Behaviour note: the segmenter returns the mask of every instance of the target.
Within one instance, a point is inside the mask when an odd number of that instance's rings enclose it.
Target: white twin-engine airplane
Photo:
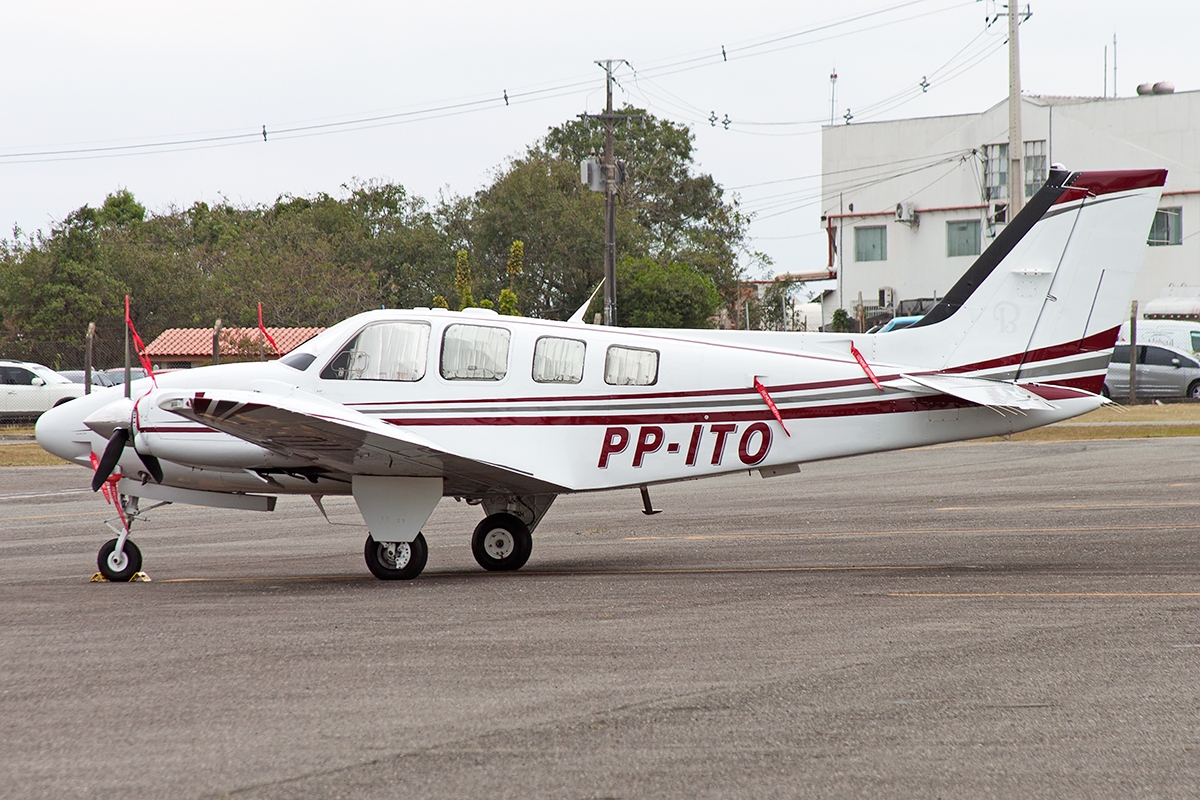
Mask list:
[[[110,581],[129,581],[142,567],[140,551],[128,537],[129,521],[139,518],[138,500],[270,511],[278,494],[309,494],[320,507],[324,495],[351,494],[370,530],[364,549],[368,568],[380,579],[413,579],[425,568],[428,550],[420,531],[443,495],[481,504],[487,514],[472,535],[473,556],[487,570],[518,570],[531,555],[531,534],[560,493],[639,487],[648,514],[650,485],[752,469],[766,477],[797,472],[803,462],[1016,432],[1074,417],[1103,405],[1099,392],[1166,177],[1166,170],[1071,173],[1055,167],[1047,182],[929,314],[911,328],[880,334],[625,329],[499,316],[490,311],[380,310],[346,319],[277,361],[204,367],[135,382],[130,401],[119,387],[96,392],[46,412],[37,423],[37,440],[49,452],[94,469],[93,488],[115,489],[120,525],[99,553],[98,568]]]

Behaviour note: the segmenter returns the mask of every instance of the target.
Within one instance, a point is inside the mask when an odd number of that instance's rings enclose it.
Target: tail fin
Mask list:
[[[909,328],[873,337],[875,361],[914,364],[940,371],[973,374],[996,379],[1048,382],[1099,392],[1117,331],[1125,316],[1134,280],[1145,255],[1146,240],[1166,177],[1166,170],[1152,170],[1072,173],[1055,169],[1047,182],[929,314]]]

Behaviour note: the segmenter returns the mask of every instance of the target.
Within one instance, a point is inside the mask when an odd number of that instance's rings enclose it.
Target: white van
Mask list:
[[[1139,319],[1137,325],[1138,344],[1162,344],[1174,347],[1187,352],[1200,353],[1200,322],[1179,320]],[[1121,325],[1116,344],[1129,344],[1130,324],[1126,322]]]

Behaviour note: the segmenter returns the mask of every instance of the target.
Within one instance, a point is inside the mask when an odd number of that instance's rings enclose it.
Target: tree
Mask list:
[[[712,328],[712,319],[721,304],[721,297],[712,279],[691,265],[672,262],[664,265],[648,257],[623,259],[616,267],[616,278],[621,291],[618,312],[623,325],[631,327],[664,328]],[[602,299],[598,294],[589,307],[588,314],[593,315],[602,308]]]
[[[476,305],[472,293],[472,277],[467,250],[459,250],[457,256],[455,278],[455,288],[459,297],[459,311]]]
[[[503,285],[509,245],[516,238],[524,242],[525,267],[518,294],[522,312],[541,317],[564,318],[585,302],[602,277],[604,216],[603,195],[583,188],[578,179],[578,162],[603,148],[603,130],[583,121],[571,121],[550,130],[545,137],[499,171],[492,184],[472,198],[465,232],[475,259],[477,280],[491,292]],[[730,304],[736,303],[741,257],[750,256],[745,247],[747,217],[739,212],[712,177],[695,171],[692,134],[686,127],[642,113],[640,121],[616,126],[616,156],[625,162],[627,181],[621,188],[615,215],[618,257],[652,258],[662,264],[687,263],[709,276]],[[618,280],[618,307],[622,305],[623,288]]]

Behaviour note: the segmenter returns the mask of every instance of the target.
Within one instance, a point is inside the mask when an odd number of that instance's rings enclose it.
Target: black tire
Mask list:
[[[1188,387],[1187,396],[1191,399],[1200,399],[1200,380],[1194,382]]]
[[[529,529],[519,518],[507,513],[498,513],[487,516],[475,529],[472,538],[472,552],[477,562],[485,569],[491,571],[511,571],[519,569],[527,562],[532,550],[532,541]]]
[[[364,557],[369,570],[380,580],[410,580],[416,578],[424,569],[428,556],[427,544],[422,534],[419,533],[412,543],[395,543],[395,558],[389,558],[386,543],[376,542],[370,534],[366,539],[364,549]]]
[[[111,558],[114,555],[118,539],[114,538],[105,543],[100,549],[97,558],[97,566],[101,574],[110,582],[129,582],[137,572],[141,571],[142,565],[142,556],[139,549],[133,541],[127,538],[122,551],[124,564]]]
[[[1107,384],[1102,384],[1101,395],[1107,399],[1111,399],[1112,395]]]

